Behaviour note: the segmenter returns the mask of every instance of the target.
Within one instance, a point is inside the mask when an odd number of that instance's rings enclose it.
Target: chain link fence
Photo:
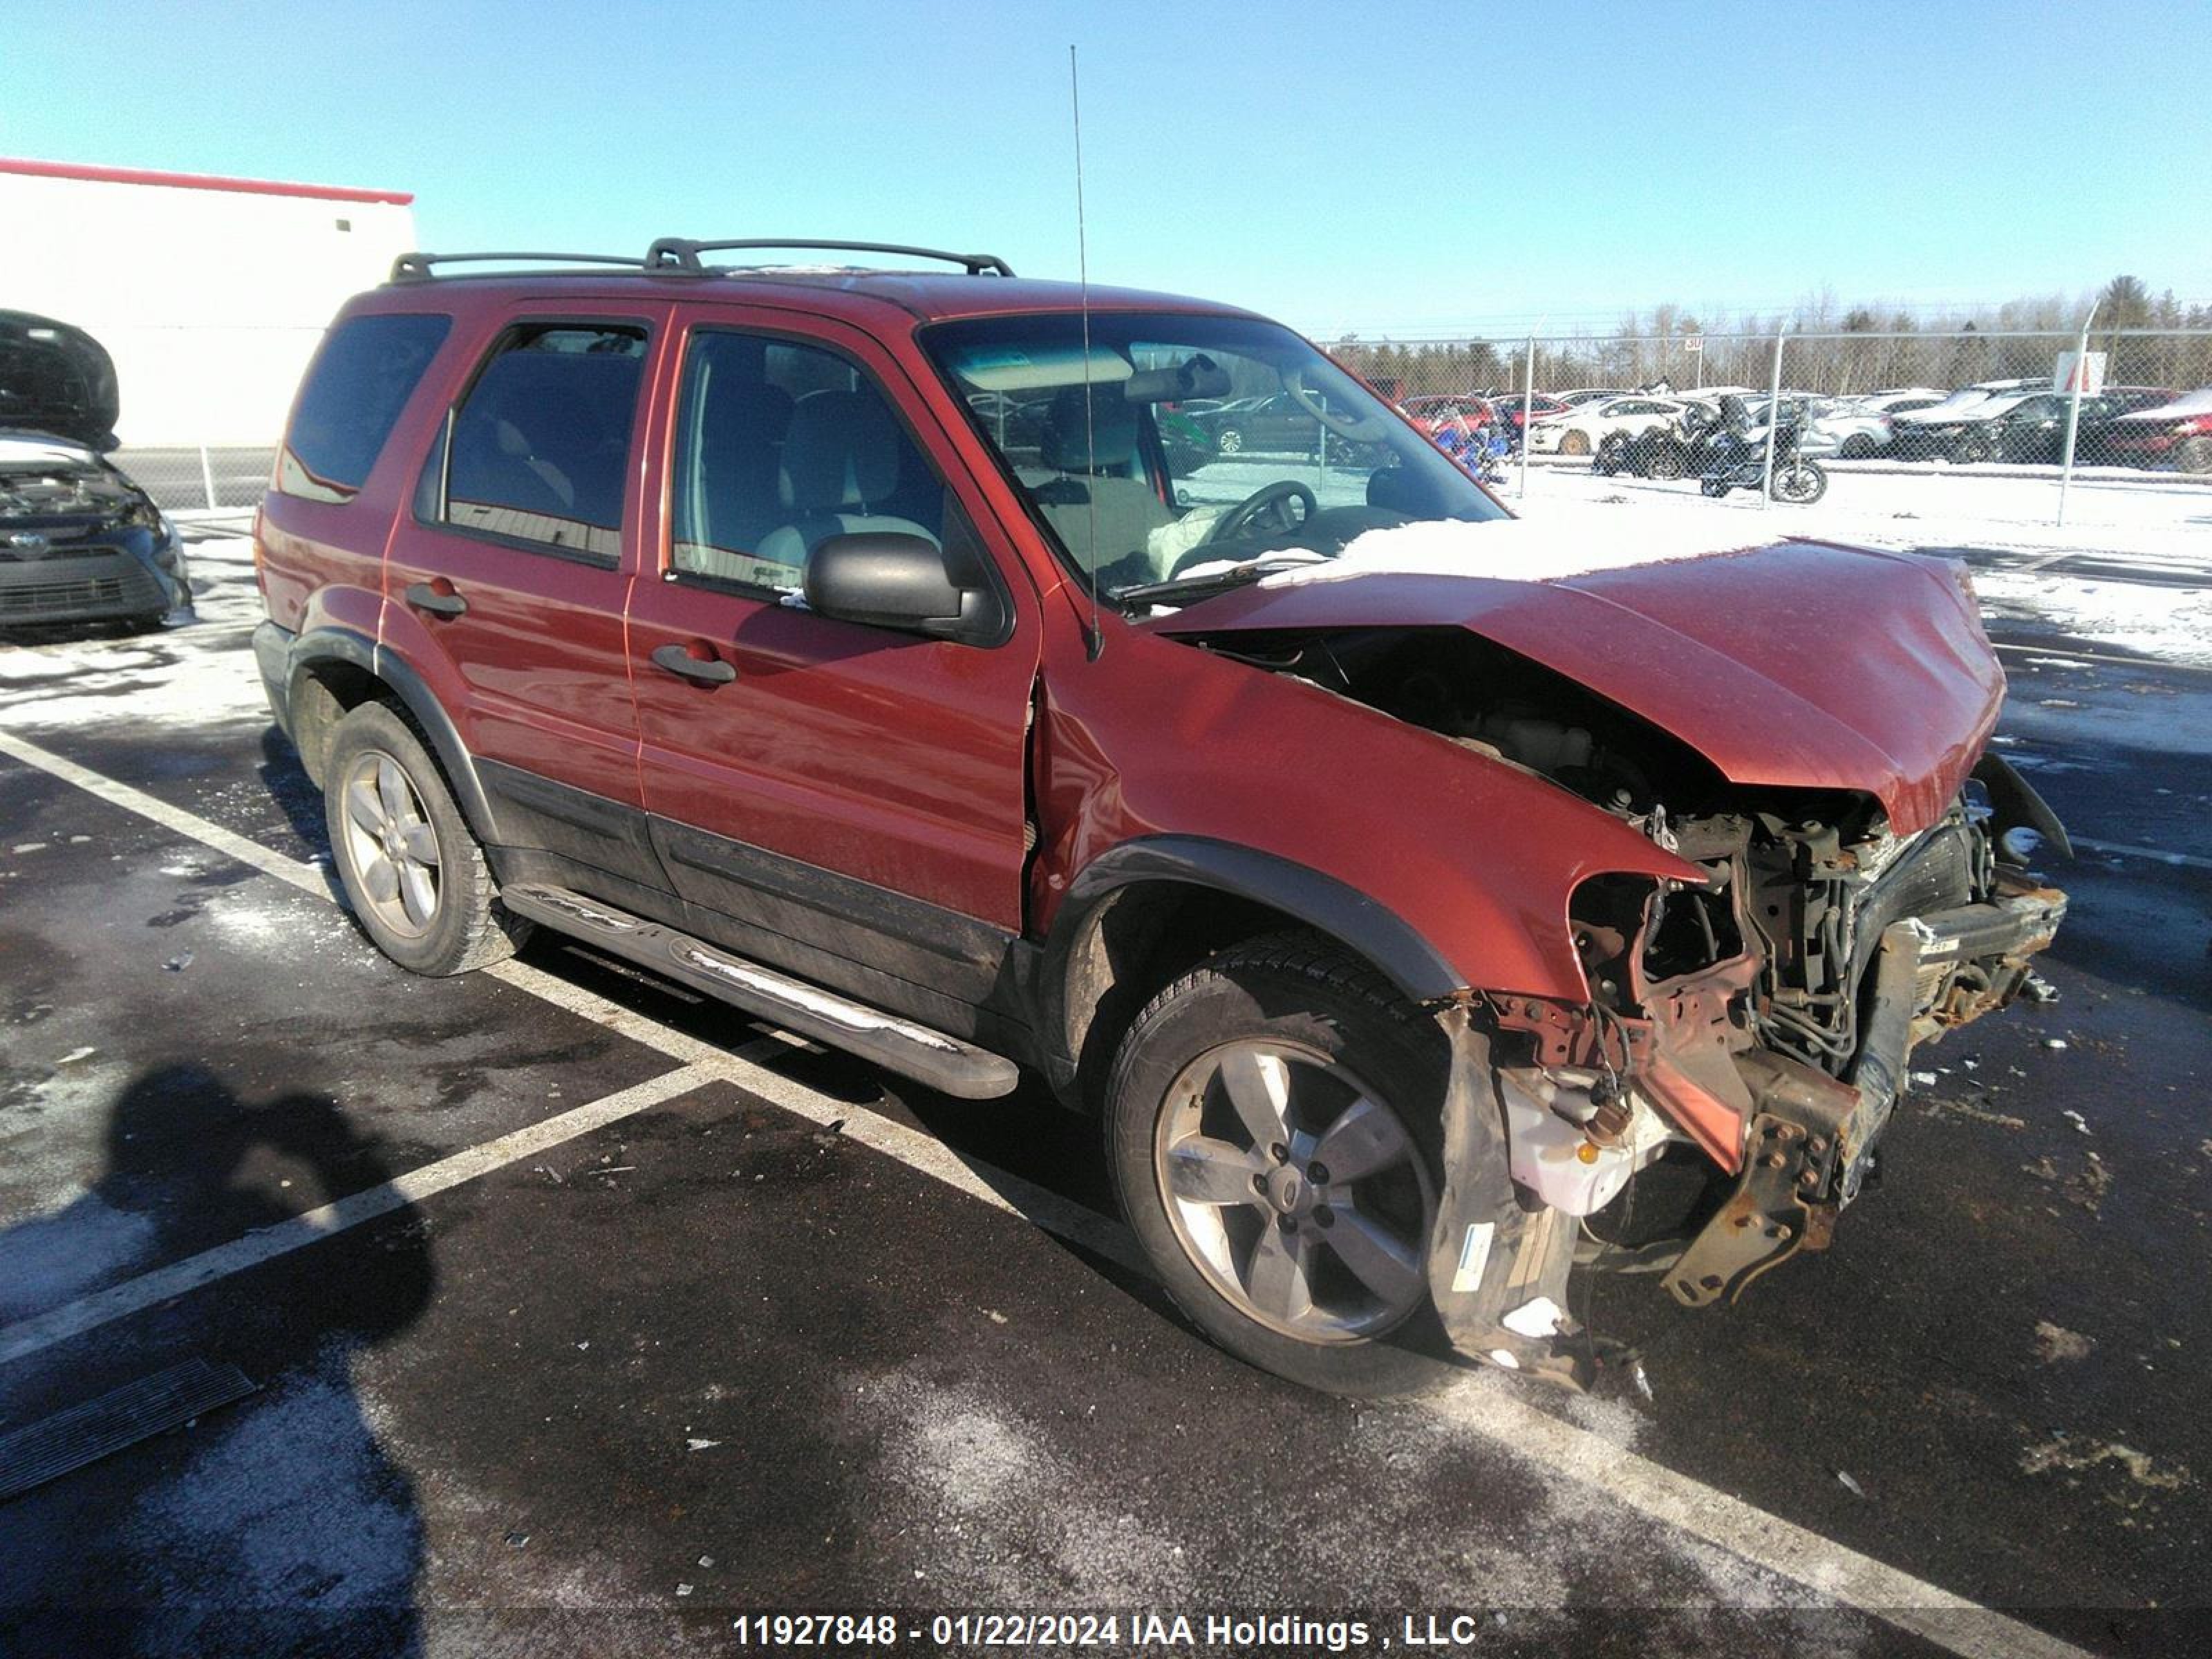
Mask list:
[[[259,503],[272,472],[276,452],[272,447],[198,446],[124,447],[108,458],[149,494],[159,507],[171,513],[216,512],[232,514],[249,511]]]
[[[1502,434],[1524,465],[1642,471],[1647,453],[1661,456],[1661,477],[1682,477],[1697,465],[1696,434],[1723,415],[1758,433],[1778,392],[1808,457],[1843,470],[1935,477],[1944,471],[2058,483],[2057,495],[2036,509],[2063,518],[2066,490],[2078,475],[2107,490],[2212,482],[2212,330],[1981,330],[1971,326],[1953,331],[1794,331],[1784,327],[1728,333],[1605,334],[1406,340],[1339,338],[1330,354],[1390,398],[1449,449],[1472,427]],[[1633,441],[1662,432],[1680,441],[1670,446]]]

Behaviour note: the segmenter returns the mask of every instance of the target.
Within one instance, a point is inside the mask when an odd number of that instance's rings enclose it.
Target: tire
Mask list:
[[[2174,465],[2182,471],[2194,473],[2212,472],[2212,437],[2193,436],[2183,441],[2174,447],[2173,455]]]
[[[1827,482],[1825,471],[1814,463],[1801,460],[1789,465],[1776,474],[1773,480],[1773,499],[1791,505],[1809,505],[1820,500],[1825,493]]]
[[[1233,427],[1223,429],[1218,441],[1218,453],[1223,455],[1234,455],[1239,453],[1244,446],[1242,432]]]
[[[1877,446],[1873,437],[1863,433],[1851,434],[1844,440],[1839,449],[1839,459],[1854,460],[1871,458],[1876,453]]]
[[[1970,433],[1960,438],[1954,446],[1952,458],[1956,464],[1980,464],[1995,459],[1996,447],[1992,439],[1986,434]]]
[[[1557,451],[1563,455],[1586,455],[1591,452],[1591,443],[1589,435],[1577,430],[1563,433]]]
[[[1649,453],[1644,475],[1658,480],[1674,480],[1684,476],[1687,469],[1687,456],[1683,446],[1670,441],[1662,441],[1654,445]]]
[[[1443,1186],[1440,1118],[1449,1054],[1440,1030],[1358,959],[1313,936],[1291,933],[1259,939],[1218,955],[1160,992],[1137,1017],[1120,1044],[1109,1081],[1105,1127],[1109,1166],[1123,1213],[1172,1300],[1206,1336],[1239,1358],[1305,1387],[1356,1398],[1404,1395],[1435,1387],[1453,1375],[1426,1280],[1428,1237]],[[1348,1177],[1318,1164],[1333,1131],[1366,1173]]]
[[[484,967],[511,956],[529,926],[497,908],[495,884],[480,846],[460,815],[439,769],[414,729],[394,707],[369,702],[348,713],[332,731],[325,763],[326,820],[332,860],[356,921],[377,947],[401,966],[422,975],[447,976]]]

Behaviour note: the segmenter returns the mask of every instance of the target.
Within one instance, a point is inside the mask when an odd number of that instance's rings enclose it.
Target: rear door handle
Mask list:
[[[441,586],[423,582],[411,585],[405,589],[404,597],[409,605],[433,615],[450,619],[465,614],[469,608],[466,600],[452,589],[449,583]]]
[[[682,644],[672,642],[657,647],[651,654],[653,664],[665,671],[709,686],[726,685],[737,678],[737,672],[732,665],[716,658],[703,659],[695,656]]]

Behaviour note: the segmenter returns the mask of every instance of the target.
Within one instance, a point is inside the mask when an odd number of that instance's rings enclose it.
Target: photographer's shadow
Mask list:
[[[128,1373],[144,1376],[194,1354],[238,1364],[263,1390],[201,1421],[183,1458],[129,1452],[23,1494],[0,1520],[0,1613],[29,1613],[60,1650],[125,1654],[419,1652],[416,1586],[424,1547],[411,1478],[386,1455],[354,1390],[355,1357],[406,1329],[427,1305],[435,1280],[425,1229],[410,1206],[378,1219],[374,1255],[354,1250],[325,1277],[302,1277],[296,1256],[200,1289],[158,1326]],[[380,1145],[325,1097],[301,1093],[247,1104],[209,1070],[184,1065],[143,1073],[116,1099],[107,1124],[106,1170],[95,1185],[67,1206],[0,1232],[0,1326],[33,1316],[153,1267],[282,1224],[325,1202],[380,1185],[392,1176]],[[37,1380],[0,1371],[0,1431],[20,1426],[26,1380],[44,1397],[38,1414],[70,1402],[58,1371]],[[143,1484],[118,1486],[117,1471],[143,1470]],[[345,1244],[313,1244],[309,1254],[347,1250]],[[240,1304],[259,1275],[263,1297]]]

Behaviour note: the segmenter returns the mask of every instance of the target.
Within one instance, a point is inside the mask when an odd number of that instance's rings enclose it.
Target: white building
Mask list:
[[[114,357],[120,391],[119,437],[126,446],[275,444],[303,368],[335,310],[347,296],[385,280],[394,257],[416,246],[410,193],[0,158],[0,308],[34,313],[77,325],[98,338]]]

